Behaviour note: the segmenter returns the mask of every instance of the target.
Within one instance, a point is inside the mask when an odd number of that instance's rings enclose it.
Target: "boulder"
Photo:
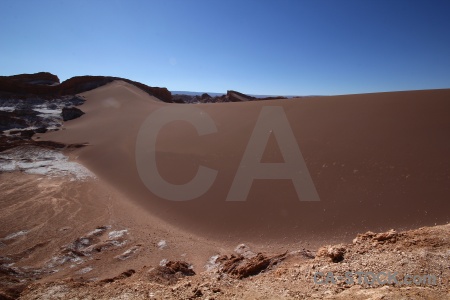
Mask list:
[[[79,109],[75,107],[70,107],[68,108],[63,108],[62,111],[62,115],[63,121],[66,121],[78,118],[84,114],[84,112]]]

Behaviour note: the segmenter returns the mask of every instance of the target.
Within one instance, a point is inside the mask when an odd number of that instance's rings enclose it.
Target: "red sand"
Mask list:
[[[199,104],[194,106],[212,118],[217,128],[217,133],[199,136],[193,125],[185,121],[175,121],[163,127],[159,132],[156,144],[156,155],[158,170],[162,178],[173,184],[185,184],[194,178],[200,165],[217,170],[217,176],[209,190],[198,198],[187,201],[171,201],[158,197],[143,184],[136,167],[136,138],[144,120],[157,109],[174,106],[189,110],[192,105],[163,103],[125,82],[117,81],[84,94],[87,100],[80,108],[87,113],[80,118],[66,123],[61,131],[41,135],[40,139],[69,143],[89,143],[87,147],[77,150],[78,159],[98,176],[147,211],[149,219],[156,217],[162,222],[205,237],[223,241],[267,242],[271,239],[281,242],[286,238],[289,242],[347,240],[366,230],[383,231],[391,228],[408,229],[427,225],[444,224],[449,220],[450,172],[450,117],[450,90],[435,90],[303,98],[239,103]],[[231,202],[226,199],[262,108],[269,106],[282,106],[321,201],[313,202],[300,201],[291,179],[255,179],[245,202]],[[262,159],[264,163],[284,161],[277,140],[271,135]],[[200,114],[193,118],[203,118]]]

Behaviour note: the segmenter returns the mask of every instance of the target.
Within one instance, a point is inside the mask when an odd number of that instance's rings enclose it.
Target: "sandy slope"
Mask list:
[[[89,146],[66,150],[72,161],[81,162],[97,176],[75,181],[71,176],[47,177],[16,172],[0,174],[0,294],[17,295],[31,282],[35,283],[21,294],[24,299],[46,299],[50,298],[83,299],[87,298],[174,299],[200,298],[231,299],[272,299],[297,298],[363,299],[448,298],[449,224],[389,235],[362,235],[352,244],[354,236],[368,230],[379,232],[391,229],[415,229],[425,225],[444,224],[449,222],[450,141],[448,137],[450,130],[450,90],[423,91],[235,103],[187,105],[163,103],[127,83],[118,81],[84,94],[87,100],[80,108],[87,114],[64,124],[63,130],[39,135],[39,139]],[[291,180],[255,180],[245,202],[231,202],[226,199],[260,113],[264,108],[274,106],[283,109],[321,200],[313,202],[300,201]],[[159,173],[166,181],[179,185],[187,183],[195,176],[199,165],[218,170],[217,176],[209,190],[198,198],[186,201],[171,201],[157,196],[145,186],[136,166],[136,140],[143,123],[153,111],[178,108],[181,117],[189,116],[195,121],[210,116],[218,132],[200,136],[189,121],[173,121],[157,132],[156,159]],[[316,285],[311,278],[316,270],[339,272],[362,270],[374,272],[392,270],[405,274],[435,274],[440,281],[437,286],[378,286],[374,289],[366,285]],[[224,271],[226,264],[234,262],[230,255],[221,265],[210,258],[234,254],[246,269],[254,267],[252,256],[259,252],[283,256],[284,261],[260,275],[239,279]],[[289,148],[284,153],[279,141],[290,137],[286,132],[273,133],[283,119],[275,107],[265,121],[275,126],[262,132],[269,142],[261,154],[262,163],[279,163],[296,150]],[[163,259],[189,262],[197,275],[180,279],[158,267]],[[335,263],[326,255],[343,250],[343,260]],[[245,243],[252,251],[239,254],[233,250],[239,243]],[[153,121],[143,134],[145,139],[158,124]],[[320,246],[337,243],[343,244],[318,250]],[[306,195],[300,190],[300,199]]]
[[[128,201],[100,179],[75,180],[75,176],[66,176],[52,177],[15,172],[0,174],[0,203],[2,208],[0,212],[0,300],[4,294],[17,295],[31,282],[50,282],[63,278],[103,279],[113,277],[127,269],[140,269],[145,265],[157,266],[163,259],[188,261],[199,271],[203,270],[209,257],[225,251],[222,244],[217,244],[187,233],[163,225],[139,207]]]
[[[118,81],[84,94],[87,100],[80,108],[87,113],[77,120],[66,123],[63,131],[44,134],[41,139],[72,143],[87,143],[91,145],[76,152],[78,159],[90,169],[148,212],[164,221],[200,235],[223,241],[237,242],[242,240],[266,243],[272,238],[280,242],[286,239],[291,242],[308,241],[348,240],[356,234],[367,230],[380,231],[392,228],[408,229],[426,225],[442,224],[449,220],[450,172],[450,141],[447,136],[450,131],[450,90],[421,91],[323,97],[238,103],[183,105],[163,103],[127,83]],[[291,180],[260,179],[254,181],[246,201],[231,202],[226,199],[262,108],[282,106],[320,198],[318,202],[300,202]],[[199,136],[193,125],[185,121],[174,121],[162,127],[158,133],[156,145],[156,161],[161,178],[173,184],[184,184],[193,179],[200,165],[217,170],[217,176],[209,189],[198,198],[187,201],[171,201],[157,196],[144,185],[137,171],[135,154],[138,131],[148,116],[156,110],[174,106],[197,120],[210,115],[218,132]],[[270,136],[261,162],[284,162],[274,133],[266,132]],[[202,111],[194,113],[187,111],[193,107]]]
[[[449,274],[450,225],[423,228],[409,232],[377,234],[369,233],[358,236],[353,243],[343,244],[306,251],[291,245],[285,248],[284,260],[259,275],[245,278],[237,278],[231,273],[227,274],[219,263],[209,257],[216,255],[233,254],[234,246],[210,241],[167,227],[151,218],[147,212],[113,192],[110,186],[100,180],[75,181],[68,177],[45,177],[41,175],[30,175],[17,173],[0,174],[0,202],[2,206],[0,213],[0,297],[17,296],[21,293],[21,299],[248,299],[442,299],[448,298]],[[437,279],[436,285],[378,285],[372,286],[365,284],[315,284],[313,278],[315,272],[333,272],[337,275],[356,270],[372,272],[397,271],[400,279],[407,274],[434,274]],[[162,259],[188,261],[197,275],[177,279],[175,274],[155,273]],[[234,254],[250,258],[260,251],[270,253],[272,249],[249,244],[250,248],[236,248]],[[339,263],[332,262],[328,255],[334,249],[343,249],[343,258]]]

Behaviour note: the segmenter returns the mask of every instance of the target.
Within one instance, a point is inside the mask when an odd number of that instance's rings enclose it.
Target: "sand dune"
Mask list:
[[[254,102],[188,105],[164,103],[129,84],[121,81],[117,81],[83,94],[88,100],[79,108],[87,113],[78,119],[65,123],[63,130],[40,135],[39,139],[68,143],[88,143],[89,146],[76,150],[74,156],[98,176],[147,211],[149,215],[188,231],[210,238],[233,242],[240,241],[267,243],[271,239],[281,241],[289,237],[289,242],[347,240],[366,230],[383,231],[391,228],[406,229],[427,225],[444,224],[449,220],[450,172],[450,140],[448,136],[450,129],[450,90],[435,90],[273,100]],[[303,189],[296,190],[292,179],[255,179],[245,201],[226,201],[261,112],[265,109],[269,112],[266,120],[273,120],[274,131],[263,128],[253,140],[258,144],[267,144],[260,158],[247,154],[249,159],[274,166],[287,160],[304,161],[297,157],[298,151],[285,143],[291,137],[281,124],[285,115],[307,167],[301,177]],[[152,130],[157,133],[155,152],[157,170],[164,181],[179,187],[192,181],[201,166],[211,171],[198,186],[212,185],[194,199],[182,201],[172,201],[160,196],[164,191],[149,190],[145,183],[149,178],[141,178],[136,165],[136,152],[151,155],[151,149],[135,149],[140,129],[143,140],[150,139]],[[152,127],[160,125],[156,120],[147,120],[151,113],[164,114],[169,117],[180,114],[158,131]],[[207,134],[200,135],[192,123],[212,120],[215,126],[198,125]],[[309,175],[320,201],[305,201],[313,193],[307,179]],[[190,118],[190,123],[179,119]]]

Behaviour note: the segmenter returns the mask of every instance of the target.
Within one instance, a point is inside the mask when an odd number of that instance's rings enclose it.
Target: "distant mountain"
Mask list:
[[[200,96],[206,93],[212,97],[216,97],[226,95],[226,93],[208,92],[201,92],[181,91],[169,91],[173,94],[171,95],[183,95],[196,96]],[[268,95],[248,94],[245,95],[250,96],[256,98],[273,98],[284,97],[288,98],[297,97],[299,96],[287,95],[289,96]]]
[[[183,95],[196,96],[200,96],[205,93],[213,97],[225,95],[225,93],[221,93],[205,92],[199,92],[181,91],[169,91],[173,94],[171,95]]]

